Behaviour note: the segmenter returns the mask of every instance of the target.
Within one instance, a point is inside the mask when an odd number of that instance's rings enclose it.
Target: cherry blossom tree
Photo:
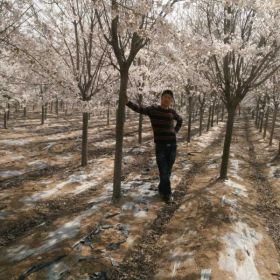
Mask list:
[[[199,30],[193,30],[197,43],[204,48],[207,58],[204,63],[208,66],[207,77],[217,88],[226,107],[228,115],[220,175],[221,180],[227,178],[227,171],[231,140],[234,121],[235,111],[238,105],[243,99],[249,91],[255,89],[263,83],[278,70],[280,66],[279,51],[279,14],[273,5],[270,1],[252,1],[248,3],[245,1],[220,1],[200,1],[191,5],[192,13],[195,21],[198,17],[200,22],[204,19]]]

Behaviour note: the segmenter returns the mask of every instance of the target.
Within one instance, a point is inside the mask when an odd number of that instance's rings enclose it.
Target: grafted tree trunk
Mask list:
[[[199,136],[203,135],[202,134],[202,126],[203,120],[204,110],[204,106],[202,105],[200,106],[199,121]]]
[[[263,138],[266,138],[267,126],[268,126],[269,112],[269,108],[268,106],[266,112],[265,116],[265,120],[264,129]]]
[[[211,127],[215,126],[214,125],[214,116],[216,104],[216,101],[214,101],[212,108],[211,123]]]
[[[225,135],[223,151],[221,167],[220,174],[220,178],[223,179],[227,179],[228,161],[229,161],[230,149],[232,136],[234,121],[235,110],[233,108],[229,108],[227,109],[228,113],[228,117],[226,127],[226,135]]]
[[[3,118],[4,124],[4,129],[7,129],[7,113],[5,109]]]
[[[110,104],[108,101],[107,110],[107,126],[111,125],[110,124]]]
[[[188,127],[187,142],[190,143],[191,139],[191,134],[192,118],[192,114],[193,110],[192,105],[192,97],[191,94],[188,98],[188,108],[189,112],[188,117]]]
[[[259,116],[260,110],[260,98],[258,98],[256,108],[255,122],[255,126],[258,127]]]
[[[139,120],[138,135],[138,143],[141,144],[142,144],[142,129],[143,119],[143,115],[141,114],[139,114]],[[141,93],[139,96],[139,104],[142,105],[143,97],[143,96]]]
[[[218,103],[217,105],[216,110],[216,122],[218,125],[219,121],[219,116],[220,110],[219,112],[220,107]]]
[[[45,115],[44,117],[45,113],[45,108],[44,104],[42,104],[41,109],[41,125],[43,125],[45,120]]]
[[[212,107],[211,104],[208,111],[208,115],[207,128],[207,133],[209,131],[211,120],[212,111]]]
[[[7,117],[7,120],[11,119],[10,118],[10,104],[8,103]]]
[[[116,142],[115,153],[114,170],[113,193],[113,199],[117,199],[120,198],[121,194],[121,186],[122,164],[122,159],[123,137],[124,131],[125,109],[125,97],[127,93],[128,75],[128,67],[126,68],[124,67],[121,71],[120,89],[119,94],[119,101],[117,110],[116,123]]]
[[[88,121],[89,113],[85,112],[83,114],[83,118],[82,135],[82,143],[81,160],[81,164],[82,166],[86,166],[88,162]]]
[[[48,103],[46,103],[45,106],[45,112],[44,116],[45,120],[47,119],[48,109]]]
[[[277,105],[274,109],[272,124],[270,135],[269,145],[271,146],[273,141],[275,126],[277,115],[278,107]]]
[[[57,97],[56,100],[56,106],[55,107],[56,111],[56,115],[60,114],[59,113],[59,102]]]

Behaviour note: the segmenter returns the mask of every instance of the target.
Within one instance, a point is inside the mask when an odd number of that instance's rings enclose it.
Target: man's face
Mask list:
[[[171,95],[169,94],[165,94],[161,96],[161,106],[166,107],[170,107],[172,105],[173,101],[173,99]]]

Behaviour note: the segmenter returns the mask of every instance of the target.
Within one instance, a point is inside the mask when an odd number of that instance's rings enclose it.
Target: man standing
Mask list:
[[[160,105],[144,106],[138,105],[132,102],[127,100],[126,105],[134,111],[145,115],[149,116],[152,125],[154,136],[155,148],[156,156],[156,160],[159,171],[160,177],[160,182],[158,188],[160,194],[164,200],[164,201],[169,202],[171,198],[171,190],[170,179],[172,167],[175,161],[176,155],[177,144],[176,143],[176,135],[179,131],[182,125],[182,118],[178,115],[174,109],[170,108],[174,100],[173,92],[170,90],[164,90],[161,95]],[[174,120],[176,120],[176,126],[174,126]]]

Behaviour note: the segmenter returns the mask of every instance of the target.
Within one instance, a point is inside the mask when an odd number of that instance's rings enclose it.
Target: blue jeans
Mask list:
[[[156,160],[159,171],[160,178],[160,182],[158,188],[159,192],[164,195],[170,195],[171,193],[171,188],[170,179],[172,168],[173,165],[175,161],[176,155],[177,146],[175,142],[171,144],[156,144],[155,151],[156,149]]]

